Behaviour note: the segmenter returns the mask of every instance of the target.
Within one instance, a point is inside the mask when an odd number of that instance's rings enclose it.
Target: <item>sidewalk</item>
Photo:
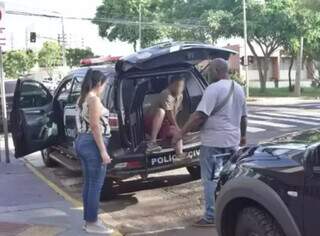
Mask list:
[[[17,160],[11,155],[11,164],[4,164],[4,154],[2,150],[1,154],[2,160],[0,164],[0,187],[1,191],[0,198],[0,236],[72,236],[77,236],[88,235],[82,229],[83,220],[82,219],[82,208],[76,207],[70,202],[65,199],[54,191],[42,180],[35,175],[27,166],[23,160]],[[118,232],[112,235],[120,235]]]

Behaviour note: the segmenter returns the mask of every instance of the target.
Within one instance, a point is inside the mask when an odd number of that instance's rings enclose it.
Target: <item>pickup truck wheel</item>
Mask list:
[[[114,181],[110,178],[106,177],[103,185],[101,190],[100,199],[101,201],[105,201],[112,200],[115,196],[115,194],[113,188],[113,183]]]
[[[186,167],[189,173],[192,178],[192,179],[196,180],[201,178],[201,173],[200,166],[189,166],[191,167]]]
[[[239,215],[237,220],[236,225],[235,235],[240,236],[284,236],[280,226],[271,215],[267,212],[258,208],[254,207],[250,207],[243,209]]]
[[[43,149],[41,152],[42,158],[44,163],[46,167],[54,167],[58,166],[58,163],[56,161],[49,157],[49,152],[50,154],[51,150],[50,148],[46,148],[48,149]]]

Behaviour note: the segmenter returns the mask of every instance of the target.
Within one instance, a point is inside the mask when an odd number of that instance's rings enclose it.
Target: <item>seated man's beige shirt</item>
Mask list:
[[[166,111],[173,111],[174,115],[178,115],[177,114],[181,109],[182,107],[183,95],[181,94],[176,97],[174,97],[171,93],[169,89],[164,89],[158,96],[156,100],[151,104],[150,113],[148,114],[152,115],[158,108],[161,108],[165,110]]]

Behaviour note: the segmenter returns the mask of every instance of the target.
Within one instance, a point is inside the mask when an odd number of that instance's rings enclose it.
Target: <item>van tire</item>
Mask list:
[[[201,178],[201,171],[200,166],[196,165],[197,166],[190,166],[185,168],[188,170],[188,171],[193,180],[197,180]]]
[[[50,148],[46,148],[46,149],[41,150],[41,153],[43,161],[46,167],[52,168],[53,167],[57,167],[58,165],[58,163],[49,156],[49,154],[52,150]]]
[[[259,236],[284,236],[280,226],[275,220],[267,211],[254,207],[247,207],[242,210],[237,219],[235,231],[235,235],[240,236],[254,235]]]
[[[101,190],[100,199],[102,201],[106,201],[114,199],[115,195],[113,187],[113,183],[114,183],[113,179],[106,177],[103,185]]]

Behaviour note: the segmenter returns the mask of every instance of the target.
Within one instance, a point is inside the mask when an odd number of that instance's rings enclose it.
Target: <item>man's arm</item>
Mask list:
[[[242,116],[241,119],[240,126],[241,138],[240,142],[240,146],[244,146],[246,145],[246,141],[247,125],[247,116]]]
[[[190,117],[182,129],[173,137],[172,142],[173,143],[175,144],[176,143],[180,140],[182,139],[183,135],[184,135],[188,132],[203,125],[207,119],[208,118],[204,113],[197,111],[196,110]]]

